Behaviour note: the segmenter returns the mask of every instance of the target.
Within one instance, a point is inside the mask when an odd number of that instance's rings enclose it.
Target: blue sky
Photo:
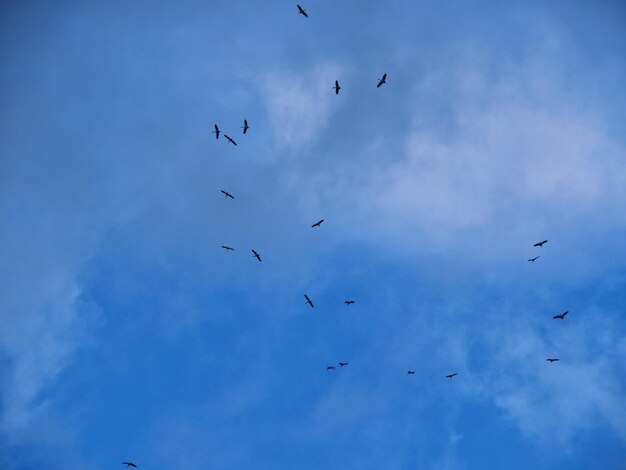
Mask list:
[[[10,469],[119,468],[121,460],[133,460],[142,468],[228,468],[619,469],[626,462],[626,86],[626,6],[621,2],[415,2],[302,2],[310,18],[299,16],[294,2],[208,1],[140,2],[4,2],[0,19],[0,417],[0,467]],[[236,148],[210,134],[214,122],[239,142]],[[348,361],[348,367],[327,373],[325,365]],[[377,90],[376,81],[386,71],[389,83]],[[239,128],[245,117],[252,127],[245,137]],[[305,292],[316,302],[314,311],[303,302]],[[551,318],[566,309],[571,313],[563,322]],[[331,88],[336,78],[343,87],[338,97]],[[225,200],[218,190],[231,191],[237,199]],[[252,247],[262,254],[262,264],[252,258]],[[548,238],[543,249],[531,245]],[[324,217],[319,230],[309,226]]]

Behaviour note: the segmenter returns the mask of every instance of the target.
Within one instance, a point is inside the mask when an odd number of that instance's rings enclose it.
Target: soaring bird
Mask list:
[[[225,196],[225,198],[229,198],[234,199],[234,195],[233,197],[230,193],[226,192],[228,191],[220,190]]]
[[[533,258],[526,260],[529,262],[534,262],[539,258],[541,257],[539,256],[537,256]]]
[[[566,311],[561,314],[553,316],[553,319],[559,319],[563,320],[565,316],[570,312],[568,311]]]
[[[378,88],[384,84],[386,84],[387,73],[383,73],[385,74],[379,80],[378,85],[377,83],[377,88]]]
[[[232,143],[233,145],[237,146],[237,143],[229,136],[225,134],[224,133],[224,137],[227,139],[228,143]]]
[[[343,302],[347,305],[355,304],[354,303],[356,302],[353,300],[347,300]]]
[[[234,248],[227,246],[226,246],[222,245],[224,246],[220,246],[228,252],[229,251],[234,251]]]
[[[407,372],[408,375],[412,375],[415,374],[415,371],[410,370],[408,371]]]
[[[324,222],[324,219],[322,219],[312,225],[311,227],[313,228],[316,227],[320,227],[323,222]]]
[[[333,366],[328,366],[327,365],[326,370],[335,370],[335,367]]]
[[[557,358],[548,358],[545,360],[551,363],[559,361],[559,359]]]
[[[298,10],[298,14],[302,14],[304,17],[308,18],[308,14],[307,14],[305,9],[304,9],[299,5],[297,5]]]
[[[545,240],[534,244],[533,247],[542,247],[546,242],[547,244],[548,240]]]
[[[341,88],[337,80],[335,82],[335,86],[333,87],[335,90],[336,95],[338,95]]]
[[[240,127],[243,129],[243,133],[244,135],[248,132],[247,131],[249,128],[247,121],[247,119],[244,119],[244,125]]]
[[[216,136],[216,140],[219,139],[220,132],[219,128],[216,123],[214,126],[215,130],[211,132],[214,133]]]
[[[137,465],[132,462],[122,462],[123,465],[126,465],[127,468],[131,467],[136,468],[137,468]]]
[[[454,374],[450,374],[445,377],[451,379],[455,376],[459,374],[457,373],[452,373]]]
[[[258,252],[257,253],[254,249],[250,250],[253,252],[253,256],[260,262],[261,262],[261,258]]]
[[[312,309],[313,307],[314,309],[314,305],[309,297],[305,294],[304,295],[305,299],[306,297],[306,303],[310,305]]]
[[[342,367],[347,365],[350,363],[344,362],[339,362],[338,364]]]

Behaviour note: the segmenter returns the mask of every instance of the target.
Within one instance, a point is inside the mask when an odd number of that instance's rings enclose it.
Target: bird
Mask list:
[[[132,462],[122,462],[123,465],[126,465],[127,468],[131,467],[136,468],[137,468],[137,465]]]
[[[542,247],[546,242],[547,244],[548,240],[545,240],[534,244],[533,247]]]
[[[304,296],[306,299],[306,303],[310,305],[312,309],[313,307],[314,309],[314,305],[311,300],[307,295],[308,294],[304,294]]]
[[[333,366],[326,366],[326,370],[335,370],[335,367]]]
[[[258,252],[257,253],[254,249],[250,250],[253,252],[253,256],[258,259],[259,262],[261,262],[261,258]]]
[[[234,248],[227,246],[226,246],[222,245],[224,246],[220,246],[228,252],[229,251],[234,251]]]
[[[568,311],[566,311],[558,315],[553,316],[553,319],[559,319],[563,320],[565,316],[570,312]]]
[[[316,227],[320,227],[323,222],[324,222],[324,219],[322,219],[312,225],[311,227],[313,228]]]
[[[415,374],[415,371],[410,370],[408,371],[407,372],[408,375],[412,375]]]
[[[386,84],[387,73],[383,73],[385,74],[379,80],[378,85],[377,83],[377,88],[378,88],[384,84]]]
[[[216,136],[216,140],[219,139],[220,131],[218,126],[216,125],[218,124],[214,124],[214,126],[215,130],[211,132],[214,133]]]
[[[457,373],[452,373],[454,374],[450,374],[445,377],[451,379],[455,376],[459,374]]]
[[[335,90],[336,95],[338,95],[341,88],[337,80],[335,82],[335,86],[333,87]]]
[[[220,190],[225,196],[225,198],[229,198],[234,199],[234,195],[233,197],[230,193],[226,192],[228,191]]]
[[[556,362],[560,361],[559,360],[558,358],[548,358],[545,360],[551,363]]]
[[[302,14],[304,17],[308,18],[308,15],[305,9],[304,9],[299,5],[297,5],[298,10],[298,14]]]
[[[338,364],[342,367],[347,365],[350,363],[344,362],[339,362]]]
[[[248,132],[247,131],[249,128],[247,121],[247,119],[244,119],[244,125],[240,127],[243,129],[243,133],[244,135]]]
[[[539,256],[537,256],[533,258],[526,260],[529,262],[534,262],[539,258],[541,257]]]
[[[353,300],[348,300],[344,301],[345,304],[349,306],[350,305],[355,303],[355,301]]]
[[[224,133],[224,137],[227,139],[228,143],[232,143],[233,145],[237,146],[237,143],[229,136],[225,134]]]

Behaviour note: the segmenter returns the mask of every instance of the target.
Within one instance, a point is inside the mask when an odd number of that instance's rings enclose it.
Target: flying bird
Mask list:
[[[548,240],[545,240],[534,244],[533,247],[542,247],[546,242],[547,244]]]
[[[224,133],[224,137],[227,139],[228,143],[232,143],[233,145],[237,146],[237,143],[229,136],[225,134]]]
[[[314,309],[314,305],[309,297],[305,294],[304,295],[305,299],[306,297],[306,303],[310,305],[312,309],[313,307]]]
[[[132,462],[122,462],[123,465],[126,465],[127,468],[131,467],[136,468],[137,468],[137,465]]]
[[[410,375],[414,375],[415,373],[415,371],[410,370],[406,372],[408,373],[406,374]]]
[[[354,303],[356,302],[353,300],[347,300],[343,302],[347,305],[355,304]]]
[[[219,139],[220,132],[219,128],[216,123],[214,126],[215,130],[211,132],[214,133],[216,136],[216,140]]]
[[[338,364],[342,367],[347,365],[350,363],[344,362],[339,362]]]
[[[452,373],[454,374],[450,374],[445,377],[451,379],[455,376],[459,374],[457,373]]]
[[[377,88],[378,88],[384,84],[386,84],[387,73],[383,73],[385,74],[379,80],[378,85],[377,83]]]
[[[541,257],[539,256],[537,256],[533,258],[526,260],[529,262],[534,262],[539,258]]]
[[[243,133],[244,135],[248,132],[247,131],[249,128],[247,121],[247,119],[244,119],[244,125],[240,127],[243,129]]]
[[[327,365],[326,370],[335,370],[335,367],[333,366],[328,366]]]
[[[333,87],[335,90],[336,95],[338,95],[341,88],[337,80],[335,82],[335,86]]]
[[[553,319],[559,319],[563,320],[565,316],[570,312],[568,311],[566,311],[561,314],[553,316]]]
[[[258,252],[257,253],[254,249],[250,250],[253,252],[253,256],[258,259],[259,262],[261,262],[261,258]]]
[[[545,360],[551,363],[556,362],[560,361],[559,360],[558,358],[548,358]]]
[[[313,228],[316,227],[320,227],[323,222],[324,222],[324,219],[322,219],[312,225],[311,227]]]
[[[233,196],[229,193],[223,190],[219,190],[225,195],[225,198],[229,198],[234,199],[234,196]]]
[[[302,14],[304,17],[308,18],[308,15],[305,9],[304,9],[299,5],[297,5],[298,10],[298,14]]]
[[[234,251],[234,248],[227,246],[220,246],[228,252],[229,251]]]

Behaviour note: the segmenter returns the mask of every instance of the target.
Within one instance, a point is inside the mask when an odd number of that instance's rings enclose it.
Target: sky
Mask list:
[[[127,459],[146,469],[563,469],[622,469],[626,463],[626,15],[626,4],[619,1],[309,1],[305,19],[291,1],[221,1],[133,2],[7,1],[0,5],[0,463],[1,469],[118,469]],[[239,143],[236,147],[211,134],[214,123]],[[564,321],[551,318],[569,309]],[[384,72],[388,83],[375,87]],[[221,188],[236,196],[225,200]],[[243,118],[251,129],[242,135]]]

